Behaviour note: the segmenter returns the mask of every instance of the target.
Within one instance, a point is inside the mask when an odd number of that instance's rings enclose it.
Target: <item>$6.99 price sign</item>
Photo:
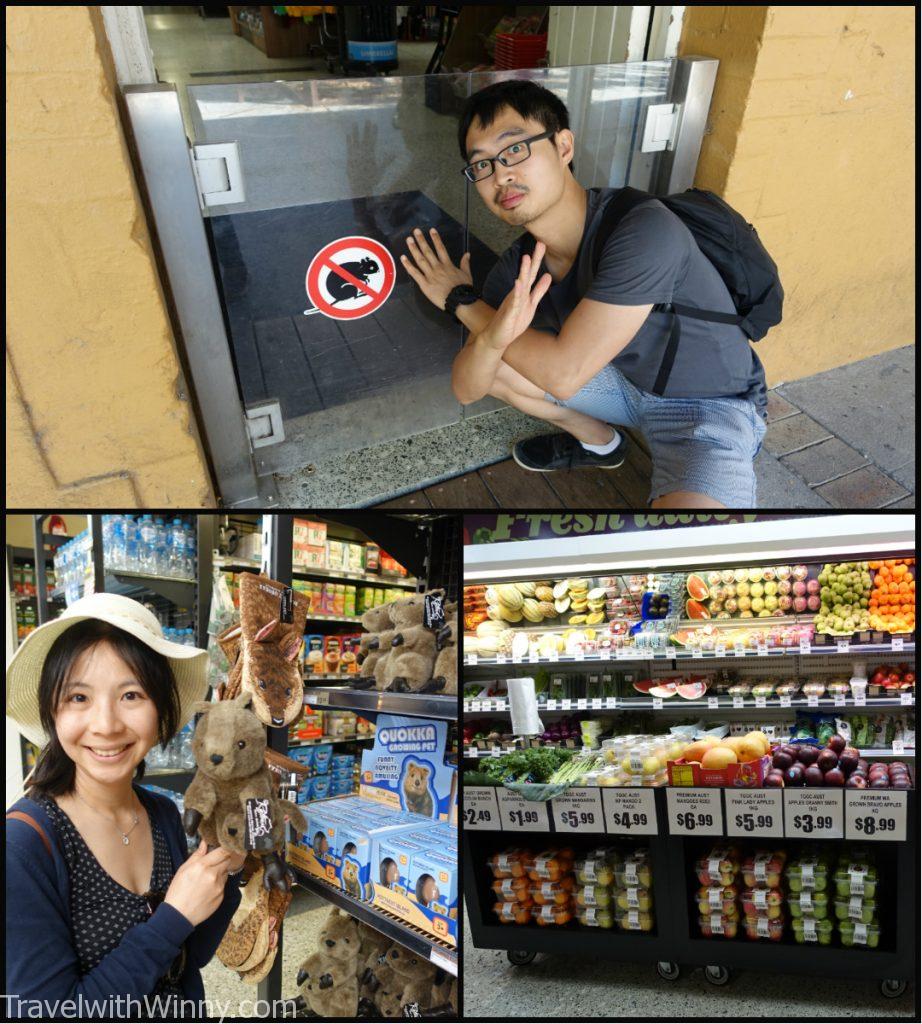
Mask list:
[[[670,835],[724,835],[723,812],[720,789],[668,788],[667,793],[667,804]]]

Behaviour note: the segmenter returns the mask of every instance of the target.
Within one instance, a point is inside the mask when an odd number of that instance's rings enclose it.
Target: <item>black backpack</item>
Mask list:
[[[673,196],[659,197],[631,187],[621,189],[608,201],[593,242],[591,257],[591,279],[580,281],[580,295],[585,294],[596,274],[604,244],[624,216],[637,205],[656,198],[681,219],[692,234],[699,248],[715,267],[726,285],[737,311],[736,315],[671,303],[654,305],[654,311],[673,313],[671,331],[652,392],[661,396],[665,390],[681,335],[681,317],[738,325],[751,341],[758,341],[782,319],[783,291],[776,265],[763,246],[754,227],[718,196],[706,190],[692,188]],[[531,248],[534,243],[533,236],[529,236]]]

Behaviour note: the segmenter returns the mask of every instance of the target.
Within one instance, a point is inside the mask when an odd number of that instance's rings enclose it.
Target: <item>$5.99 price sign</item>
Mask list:
[[[564,794],[550,801],[555,832],[605,832],[600,788],[571,788]]]
[[[667,789],[667,804],[670,835],[724,835],[724,823],[720,789],[671,788]]]
[[[725,793],[726,811],[726,835],[731,836],[747,836],[784,838],[784,826],[781,790],[739,790],[727,789]]]
[[[907,793],[901,792],[845,791],[845,838],[869,841],[906,841],[907,808]]]
[[[495,787],[479,787],[465,786],[463,791],[464,797],[462,815],[465,829],[476,830],[497,830],[501,828],[500,817]]]
[[[548,817],[547,804],[535,801],[527,801],[518,794],[504,788],[498,788],[496,791],[502,830],[514,831],[550,832]]]

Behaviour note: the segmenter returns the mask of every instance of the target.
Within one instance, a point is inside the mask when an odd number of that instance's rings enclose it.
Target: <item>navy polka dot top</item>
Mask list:
[[[68,815],[53,799],[37,795],[33,798],[45,809],[57,832],[68,868],[70,881],[70,903],[73,941],[82,975],[92,971],[120,942],[128,929],[149,919],[151,915],[147,900],[118,883],[104,870]],[[152,831],[154,859],[149,892],[165,893],[173,877],[173,869],[166,841],[157,823],[149,816]],[[184,950],[150,995],[154,996],[186,998],[178,983],[185,960]]]

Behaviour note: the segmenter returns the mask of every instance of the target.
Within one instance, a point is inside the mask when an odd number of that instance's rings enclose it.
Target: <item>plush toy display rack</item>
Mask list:
[[[553,801],[528,802],[504,787],[463,786],[463,880],[471,938],[476,948],[505,949],[513,965],[529,964],[537,953],[584,954],[593,958],[651,964],[664,980],[675,980],[683,967],[704,967],[707,981],[725,985],[733,969],[876,978],[883,996],[898,997],[918,973],[918,928],[919,800],[916,750],[862,750],[862,755],[904,758],[913,772],[914,789],[876,791],[894,817],[876,831],[852,813],[855,790],[650,787],[594,787],[571,789]],[[861,845],[871,850],[881,881],[880,946],[796,945],[793,938],[774,941],[701,936],[694,908],[694,862],[714,847],[741,846],[744,850],[785,848],[791,857],[815,844],[832,857]],[[770,723],[796,714],[804,699],[782,708],[778,699],[728,698],[655,700],[635,693],[628,681],[615,698],[586,698],[589,676],[625,671],[635,680],[733,667],[742,677],[850,675],[853,662],[902,661],[915,667],[916,643],[895,638],[882,644],[849,643],[846,650],[808,644],[795,650],[696,652],[672,648],[660,651],[610,650],[604,659],[595,653],[517,658],[464,658],[463,685],[533,675],[539,671],[577,674],[573,686],[583,690],[552,701],[543,693],[538,702],[539,715],[577,714],[581,720],[601,715],[616,722],[621,714],[640,711],[669,725],[699,717],[707,725],[749,717]],[[536,851],[570,846],[577,858],[602,845],[648,849],[652,865],[653,931],[645,932],[583,926],[575,921],[562,925],[501,923],[492,909],[497,898],[488,861],[497,852],[524,847]],[[809,710],[828,714],[919,707],[915,691],[909,701],[896,694],[859,700],[851,696],[814,702]],[[829,837],[817,836],[810,823],[792,813],[797,795],[826,794],[839,803]],[[831,541],[817,534],[814,543],[824,554],[818,558],[801,549],[794,560],[819,562],[913,556],[913,548],[875,550],[875,537],[867,537],[865,551],[849,548],[837,558]],[[545,565],[524,565],[524,559],[501,582],[610,574],[619,570],[613,555],[611,567],[582,571],[568,563],[566,573],[556,574]],[[508,718],[510,705],[504,696],[464,700],[465,723]],[[472,566],[478,574],[465,583],[488,584],[489,546],[465,549],[466,571]],[[481,771],[485,759],[506,752],[490,744],[487,749],[463,749],[467,769]],[[677,813],[678,801],[701,794],[700,811],[713,807],[713,816]],[[701,550],[698,566],[727,565],[733,557],[719,550]],[[655,572],[701,573],[686,560],[675,567],[656,562]],[[744,804],[751,799],[753,812],[771,810],[764,797],[777,802],[777,817],[746,815]],[[773,565],[773,553],[761,554],[751,562]],[[518,750],[529,741],[519,737],[513,746]]]

